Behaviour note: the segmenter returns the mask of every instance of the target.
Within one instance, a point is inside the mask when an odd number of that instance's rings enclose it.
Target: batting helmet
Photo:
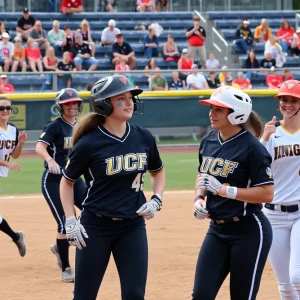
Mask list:
[[[90,101],[93,108],[94,112],[105,117],[107,117],[113,112],[113,108],[110,102],[110,98],[117,95],[127,92],[131,92],[133,98],[134,106],[134,110],[142,114],[141,107],[142,102],[136,97],[144,91],[133,86],[133,85],[127,77],[122,75],[116,75],[112,76],[105,77],[96,82],[93,87],[91,91]]]
[[[61,105],[66,103],[75,102],[79,102],[78,105],[78,115],[82,110],[83,106],[82,105],[82,101],[83,101],[80,97],[78,93],[75,89],[70,88],[66,88],[59,91],[56,96],[56,108],[59,114],[62,115],[63,115],[63,109]]]
[[[291,96],[300,99],[300,81],[296,80],[288,80],[284,82],[279,89],[278,94],[274,97],[279,98],[282,96]]]
[[[252,110],[252,100],[247,94],[240,90],[230,86],[222,86],[215,90],[209,99],[199,100],[199,103],[206,105],[213,105],[221,107],[228,108],[234,110],[228,115],[228,119],[232,125],[236,125],[241,124],[247,122]]]

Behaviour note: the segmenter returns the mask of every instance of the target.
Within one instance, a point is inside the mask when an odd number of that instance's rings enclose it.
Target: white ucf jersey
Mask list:
[[[5,130],[0,127],[0,160],[2,160],[9,161],[10,157],[10,155],[14,150],[16,147],[18,143],[18,134],[19,136],[18,130],[13,124],[9,123],[8,122],[8,126],[7,130]],[[0,166],[0,177],[7,177],[8,175],[8,168],[3,166]]]
[[[294,133],[288,132],[281,124],[276,129],[276,133],[272,134],[268,142],[262,141],[261,142],[266,148],[272,157],[272,163],[271,167],[274,179],[274,197],[273,204],[292,205],[300,203],[300,130]]]

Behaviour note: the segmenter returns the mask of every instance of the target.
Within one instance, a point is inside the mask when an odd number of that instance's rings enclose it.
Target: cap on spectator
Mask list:
[[[81,33],[77,33],[76,35],[75,33],[75,39],[77,39],[82,38],[82,34]]]
[[[9,34],[7,32],[3,32],[5,33],[2,33],[2,38],[8,38],[9,40]]]
[[[116,33],[116,38],[124,37],[123,36],[123,35],[120,31],[117,35]]]
[[[232,82],[233,80],[234,79],[230,76],[229,76],[225,78],[225,81],[228,82]]]
[[[115,26],[116,24],[115,20],[111,19],[110,19],[108,23],[109,26]]]
[[[64,29],[65,31],[67,29],[71,29],[71,27],[69,26],[65,26]]]
[[[298,27],[296,31],[296,33],[300,33],[300,27]]]
[[[270,69],[271,73],[273,71],[276,71],[276,69],[273,65]]]
[[[16,36],[14,39],[15,42],[19,41],[22,42],[22,40],[20,36]]]
[[[197,68],[198,70],[198,65],[196,64],[194,64],[190,67],[193,68]]]
[[[6,74],[2,74],[0,77],[1,78],[7,78],[7,75]]]
[[[249,26],[250,23],[248,19],[244,19],[243,22],[243,24],[248,24]]]
[[[23,10],[23,13],[28,13],[29,11],[29,10],[26,6]]]
[[[240,72],[237,73],[237,76],[241,76],[245,74],[244,73],[240,71]]]
[[[188,53],[188,49],[186,48],[185,47],[182,51],[182,53]]]
[[[222,69],[223,70],[227,70],[229,68],[226,66],[222,66],[221,70]]]

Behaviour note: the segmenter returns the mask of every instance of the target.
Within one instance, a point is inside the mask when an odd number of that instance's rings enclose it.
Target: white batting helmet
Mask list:
[[[213,105],[221,107],[228,108],[234,111],[228,115],[228,119],[232,125],[236,125],[240,124],[245,123],[248,119],[252,110],[252,100],[247,94],[240,90],[236,88],[229,86],[222,86],[215,90],[211,95],[210,99],[199,100],[199,103],[206,105]]]

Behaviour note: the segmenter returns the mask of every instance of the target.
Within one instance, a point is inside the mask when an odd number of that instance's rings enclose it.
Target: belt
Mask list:
[[[96,216],[100,218],[101,218],[114,221],[123,221],[135,219],[139,216],[135,216],[130,218],[121,218],[111,217],[100,215],[97,214]]]
[[[213,222],[217,224],[225,224],[234,223],[240,221],[240,218],[236,216],[235,217],[223,219],[222,220],[218,220],[212,219]]]
[[[291,205],[289,206],[281,205],[266,203],[265,206],[265,208],[276,211],[286,212],[290,212],[288,213],[299,211],[299,206],[297,205]]]

